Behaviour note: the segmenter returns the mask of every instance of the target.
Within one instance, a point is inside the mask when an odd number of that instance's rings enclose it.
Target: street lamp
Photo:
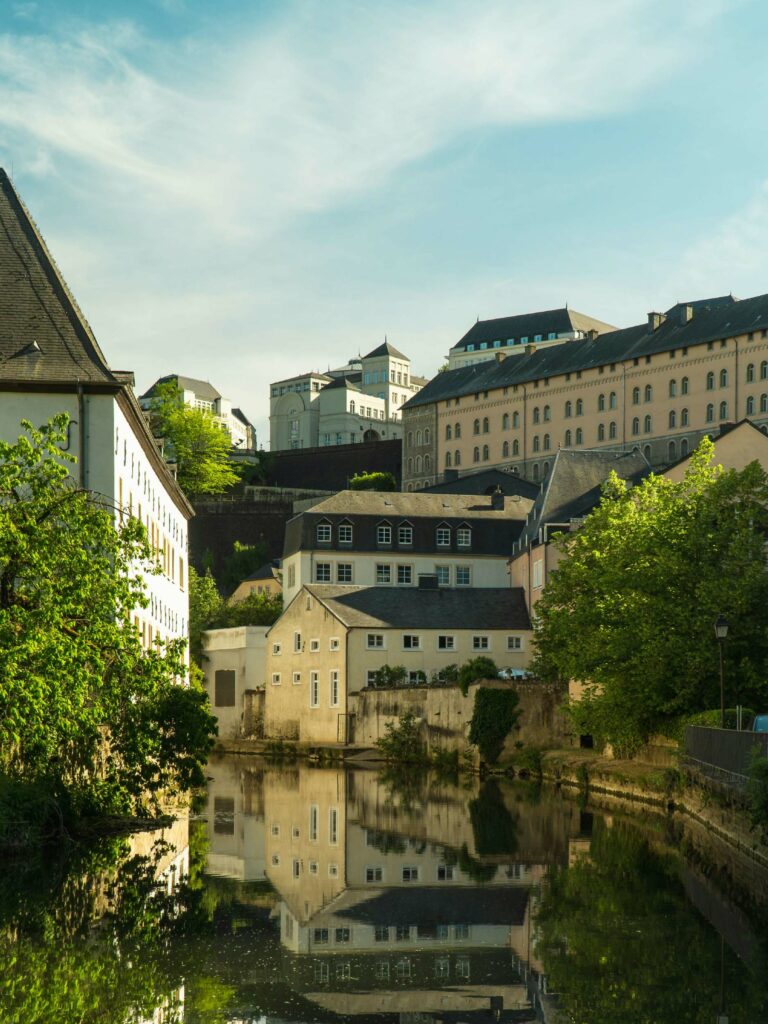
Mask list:
[[[721,722],[721,728],[725,728],[725,711],[724,688],[724,644],[728,634],[729,628],[729,624],[724,615],[720,612],[714,624],[715,635],[719,650],[720,686]]]

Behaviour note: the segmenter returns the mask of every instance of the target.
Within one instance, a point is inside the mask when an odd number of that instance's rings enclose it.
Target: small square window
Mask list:
[[[407,525],[401,525],[398,529],[398,544],[402,546],[409,546],[413,544],[413,530],[411,526]]]
[[[332,651],[338,651],[340,648],[340,638],[330,638],[329,645],[329,649]]]
[[[389,930],[388,926],[376,925],[374,932],[374,941],[379,942],[389,942]],[[386,976],[388,976],[388,964],[386,964],[387,968],[387,972]]]
[[[318,861],[309,861],[308,867],[310,875],[318,875]]]
[[[272,648],[272,652],[273,656],[279,656],[281,653],[281,643],[273,643]]]
[[[457,529],[457,547],[471,547],[471,529],[467,528],[460,528]]]
[[[471,567],[467,566],[456,566],[456,586],[471,586]]]
[[[488,636],[482,635],[477,635],[472,637],[472,646],[474,651],[486,651],[490,649],[490,641]]]
[[[380,866],[375,866],[371,867],[366,867],[366,883],[375,883],[382,882],[383,878],[383,868]]]
[[[338,528],[338,539],[340,544],[351,544],[353,537],[353,529],[351,524],[340,524]]]
[[[332,538],[332,529],[330,524],[327,523],[317,524],[316,534],[318,543],[330,543]]]
[[[412,566],[408,565],[397,565],[397,581],[398,585],[412,585],[413,573]]]
[[[438,547],[449,547],[451,543],[451,530],[447,527],[438,527],[436,531],[436,543]]]
[[[381,546],[387,546],[391,545],[392,539],[392,533],[391,526],[384,524],[377,526],[377,544]]]
[[[451,865],[447,865],[438,865],[437,872],[437,877],[438,881],[449,881],[454,880],[454,867]]]
[[[403,650],[421,650],[421,636],[412,634],[403,634]]]
[[[329,929],[325,928],[315,928],[313,931],[313,942],[318,945],[323,944],[327,944],[329,941]]]
[[[507,636],[507,651],[517,651],[522,649],[522,638],[519,636]]]
[[[319,652],[320,648],[320,639],[310,639],[310,652]]]
[[[438,650],[455,650],[455,636],[451,635],[438,635]]]
[[[273,685],[280,685],[281,681],[281,677],[280,673],[272,673],[271,681]]]
[[[384,649],[384,634],[367,634],[367,649]]]
[[[337,583],[352,583],[353,577],[352,563],[337,563]]]
[[[436,566],[436,573],[438,586],[450,586],[451,582],[451,570],[450,566]]]
[[[272,837],[279,837],[281,829],[279,823],[272,823],[270,830]]]
[[[322,583],[331,583],[331,563],[319,562],[315,566],[315,582]]]
[[[301,672],[298,672],[298,671],[293,673],[293,685],[297,685],[301,683]]]
[[[328,873],[329,877],[334,878],[338,877],[338,864],[334,863],[329,863],[328,868]]]
[[[419,877],[419,870],[418,866],[406,866],[402,868],[402,882],[411,882],[418,881]]]
[[[351,940],[351,929],[347,927],[340,927],[335,929],[335,933],[334,938],[336,943],[343,944],[348,944]]]
[[[386,564],[376,564],[376,581],[377,585],[387,585],[391,583],[392,577],[391,566]]]

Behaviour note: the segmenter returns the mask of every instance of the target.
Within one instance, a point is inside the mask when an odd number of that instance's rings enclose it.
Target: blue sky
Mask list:
[[[684,298],[727,293],[746,296],[768,291],[768,62],[764,59],[768,6],[758,0],[441,0],[437,2],[241,2],[221,0],[6,0],[0,7],[0,161],[16,182],[115,369],[135,369],[139,390],[170,371],[208,379],[250,414],[266,443],[269,380],[341,362],[387,337],[412,357],[414,372],[429,376],[474,320],[564,304],[622,326]]]

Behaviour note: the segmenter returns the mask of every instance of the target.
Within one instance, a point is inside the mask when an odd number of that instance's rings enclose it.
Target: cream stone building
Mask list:
[[[339,368],[323,373],[312,372],[275,382],[271,385],[270,410],[270,447],[272,451],[344,444],[402,437],[400,407],[426,383],[426,379],[412,376],[410,359],[386,341],[365,356]]]
[[[266,636],[269,626],[242,626],[204,631],[202,635],[202,645],[204,660],[204,685],[209,697],[212,712],[217,718],[219,739],[233,739],[243,735],[243,716],[246,694],[260,690],[265,686],[266,674]]]
[[[231,595],[228,601],[235,603],[243,600],[253,594],[262,594],[270,597],[274,597],[282,593],[282,579],[278,561],[265,564],[241,581]]]
[[[529,345],[522,355],[510,356],[502,349],[496,350],[494,360],[461,367],[438,375],[403,407],[403,489],[412,490],[440,478],[445,471],[456,469],[461,473],[482,467],[505,468],[537,482],[550,472],[558,448],[628,451],[638,448],[654,468],[664,467],[691,452],[703,435],[717,432],[720,426],[747,417],[761,426],[768,426],[768,294],[742,300],[727,296],[678,304],[663,313],[649,313],[647,323],[547,345]],[[427,408],[432,411],[431,451],[416,443],[415,425],[424,421]],[[428,455],[435,474],[428,476],[422,469]],[[417,471],[417,457],[421,457],[422,472]]]
[[[233,407],[230,400],[222,396],[214,386],[208,382],[177,374],[172,374],[159,378],[138,400],[143,410],[147,411],[151,409],[156,390],[159,385],[171,383],[175,385],[184,404],[189,407],[211,413],[223,430],[229,434],[233,447],[244,451],[256,449],[256,436],[254,427],[245,415],[239,408]]]
[[[348,743],[354,739],[353,705],[350,696],[375,683],[377,674],[384,665],[404,667],[410,683],[424,682],[450,665],[460,665],[481,654],[492,658],[499,667],[525,670],[530,657],[531,628],[522,589],[443,589],[423,587],[400,591],[384,588],[311,585],[303,587],[268,633],[264,727],[266,736],[308,743]]]
[[[480,495],[447,493],[413,494],[346,490],[328,498],[290,520],[286,526],[282,570],[285,604],[290,603],[303,585],[316,583],[408,589],[417,587],[422,576],[435,577],[440,588],[501,588],[509,585],[507,561],[533,503],[532,498],[517,494]]]

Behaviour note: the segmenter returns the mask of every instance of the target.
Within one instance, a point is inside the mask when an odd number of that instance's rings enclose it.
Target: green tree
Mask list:
[[[213,628],[245,626],[272,625],[280,617],[283,607],[282,593],[273,595],[254,592],[238,602],[225,602],[218,618],[214,620]]]
[[[690,468],[680,483],[653,475],[631,489],[613,473],[604,487],[602,501],[579,530],[558,539],[563,556],[536,608],[534,671],[544,679],[575,680],[585,684],[585,696],[571,708],[580,730],[629,750],[676,717],[719,706],[719,677],[713,625],[718,612],[725,612],[731,624],[726,653],[727,701],[763,706],[768,695],[768,634],[763,623],[768,591],[764,549],[768,502],[768,475],[756,462],[737,472],[710,466],[714,446],[706,438],[693,456]]]
[[[176,385],[172,380],[156,387],[151,406],[151,419],[153,431],[169,443],[177,466],[177,477],[180,487],[190,496],[222,493],[239,481],[239,475],[228,458],[232,440],[209,411],[192,408],[185,405]]]
[[[352,477],[349,485],[351,490],[366,490],[392,492],[397,490],[396,480],[393,474],[389,472],[363,472]]]
[[[470,743],[477,745],[483,760],[489,764],[495,764],[501,754],[506,738],[519,719],[519,699],[515,690],[508,688],[479,687],[475,695],[472,718],[470,724],[469,739]]]
[[[0,442],[0,772],[11,780],[46,788],[59,803],[77,812],[87,808],[128,812],[160,792],[203,782],[203,768],[216,726],[201,692],[177,684],[184,672],[184,641],[169,641],[145,650],[131,618],[136,608],[148,605],[143,576],[157,572],[142,524],[135,519],[116,520],[115,510],[90,493],[76,489],[66,463],[74,461],[60,450],[67,433],[67,416],[60,415],[38,430],[24,420],[24,434],[13,444]]]
[[[458,682],[462,693],[467,696],[469,685],[474,682],[485,679],[498,679],[498,669],[494,661],[488,657],[483,655],[470,660],[460,667],[458,674]]]
[[[190,565],[189,570],[189,639],[190,657],[197,666],[201,667],[203,662],[202,645],[202,633],[222,616],[224,603],[210,570],[201,575]]]
[[[224,561],[221,574],[221,584],[225,593],[231,593],[246,578],[267,562],[269,553],[267,544],[262,541],[253,545],[244,544],[235,540],[232,551]]]

